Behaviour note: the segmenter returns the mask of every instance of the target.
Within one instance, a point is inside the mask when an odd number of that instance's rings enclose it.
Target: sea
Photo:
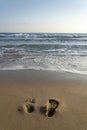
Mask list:
[[[87,34],[75,33],[0,33],[0,70],[30,70],[28,69],[39,70],[51,71],[62,72],[66,72],[77,73],[87,75]]]

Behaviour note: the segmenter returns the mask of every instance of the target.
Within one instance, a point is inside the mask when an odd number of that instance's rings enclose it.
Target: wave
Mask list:
[[[87,55],[87,45],[85,44],[80,45],[82,44],[75,44],[77,43],[73,44],[69,45],[71,44],[24,44],[20,43],[16,44],[12,43],[14,44],[10,43],[12,44],[6,44],[8,45],[4,44],[6,45],[2,44],[0,46],[0,55],[3,51],[3,53],[11,51],[13,51],[14,54],[14,50],[17,51],[25,53],[27,52],[28,53],[33,52],[31,53],[35,52],[35,53],[37,52],[42,53],[44,52],[50,54],[52,53],[53,55],[53,53],[59,55],[85,55],[83,56]]]
[[[23,70],[27,69],[40,70],[50,71],[63,72],[70,72],[74,73],[87,74],[87,68],[86,61],[87,57],[75,56],[76,57],[68,56],[64,56],[62,57],[58,56],[58,57],[54,56],[50,56],[45,54],[46,55],[37,55],[39,56],[33,55],[29,55],[24,57],[18,58],[12,57],[12,59],[9,58],[6,62],[5,58],[3,63],[2,61],[2,64],[0,64],[0,70]]]
[[[54,56],[87,56],[87,45],[83,44],[85,45],[77,45],[73,44],[75,45],[71,44],[73,45],[55,44],[22,44],[16,45],[9,44],[7,45],[1,45],[0,48],[0,54],[1,56],[5,54],[9,55],[8,54],[12,55],[10,54],[14,55],[15,53],[20,54],[26,56],[24,55],[29,55],[31,52],[32,56],[34,53],[37,57],[37,54],[41,55],[46,53],[46,54]]]
[[[59,43],[61,42],[57,43],[46,43],[48,42],[41,43],[37,42],[39,43],[35,42],[28,43],[24,42],[25,43],[20,42],[14,43],[15,42],[11,43],[13,42],[9,43],[11,42],[6,42],[6,44],[0,43],[0,47],[8,47],[6,48],[11,47],[47,47],[45,46],[50,47],[50,46],[53,47],[57,47],[58,48],[63,47],[67,47],[80,48],[80,47],[83,48],[87,47],[87,43],[83,42],[85,43],[82,42],[81,44],[80,42],[78,43],[73,42],[75,43]]]
[[[52,33],[0,33],[0,41],[4,41],[2,40],[7,41],[16,41],[14,40],[19,41],[35,41],[39,42],[43,41],[41,42],[46,41],[50,42],[57,41],[61,41],[59,42],[67,41],[65,42],[69,41],[67,42],[71,41],[71,42],[75,41],[79,42],[77,41],[85,41],[86,43],[87,39],[87,34],[66,34]]]

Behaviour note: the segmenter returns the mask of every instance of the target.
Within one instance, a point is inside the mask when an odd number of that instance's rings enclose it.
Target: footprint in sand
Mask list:
[[[30,99],[26,99],[25,102],[24,102],[18,107],[18,111],[22,113],[31,113],[35,111],[35,107],[36,101],[34,98],[28,98]]]
[[[56,113],[56,109],[57,109],[59,105],[59,101],[54,99],[49,99],[46,104],[45,106],[41,106],[40,111],[40,112],[46,116],[51,117]]]
[[[48,117],[52,117],[56,112],[56,108],[57,109],[59,105],[59,101],[54,99],[49,99],[46,104],[45,106],[41,106],[40,109],[40,113],[41,113]],[[28,98],[30,99],[26,99],[25,102],[24,102],[18,107],[18,111],[21,113],[29,113],[27,114],[34,112],[35,110],[36,104],[36,100],[33,98]]]

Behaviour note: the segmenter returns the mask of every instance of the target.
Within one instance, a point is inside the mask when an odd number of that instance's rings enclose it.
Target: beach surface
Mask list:
[[[76,74],[67,73],[49,72],[41,71],[25,70],[23,71],[0,71],[0,130],[87,130],[87,80],[87,76],[84,76]],[[59,107],[58,107],[56,112],[52,117],[48,117],[44,115],[44,114],[41,110],[42,107],[46,105],[46,104],[49,99],[57,99],[59,102]],[[28,113],[25,109],[22,111],[19,110],[20,106],[21,106],[30,100],[30,98],[35,99],[35,103],[33,103],[34,108],[34,112]]]

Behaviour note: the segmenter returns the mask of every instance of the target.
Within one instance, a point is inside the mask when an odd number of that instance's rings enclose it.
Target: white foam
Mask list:
[[[16,65],[18,66],[14,65],[16,66],[12,66],[1,68],[0,70],[23,70],[25,68],[21,65]]]

